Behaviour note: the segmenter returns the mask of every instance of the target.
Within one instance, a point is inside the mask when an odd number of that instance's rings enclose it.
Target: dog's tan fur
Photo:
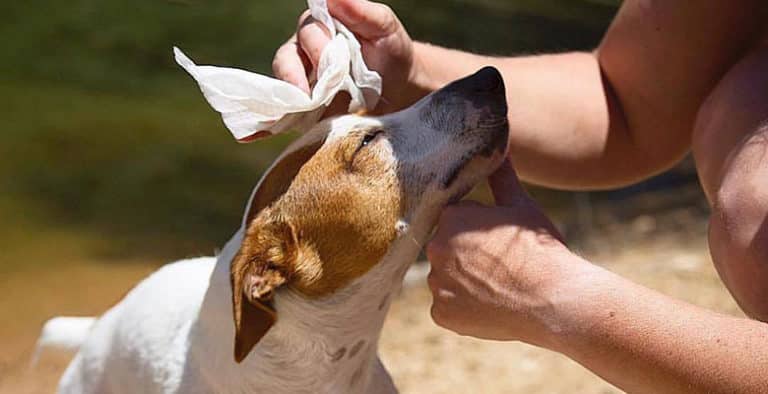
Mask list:
[[[282,160],[272,172],[254,199],[245,239],[232,264],[233,302],[237,334],[235,358],[241,361],[275,321],[276,317],[270,303],[273,292],[282,285],[287,285],[309,298],[318,298],[332,293],[366,272],[383,257],[396,235],[396,223],[402,212],[401,195],[395,168],[381,159],[372,148],[375,140],[364,146],[362,140],[384,130],[366,128],[353,131],[315,151],[318,146],[311,146],[293,153]]]

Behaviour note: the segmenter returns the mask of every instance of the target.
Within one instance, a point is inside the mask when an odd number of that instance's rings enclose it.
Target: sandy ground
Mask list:
[[[570,360],[551,352],[518,343],[489,342],[460,337],[435,326],[429,316],[431,298],[422,279],[406,288],[394,303],[385,326],[381,346],[381,355],[403,393],[608,393],[621,392]],[[64,355],[48,354],[37,368],[29,368],[30,355],[42,321],[53,315],[95,315],[115,302],[138,280],[153,270],[158,265],[85,259],[56,269],[34,268],[2,275],[0,281],[0,389],[2,394],[50,393],[68,360]],[[607,231],[608,235],[593,243],[587,257],[624,276],[665,293],[714,310],[736,315],[740,313],[717,277],[709,259],[702,231],[672,236],[657,233],[653,219],[639,218],[625,228]]]

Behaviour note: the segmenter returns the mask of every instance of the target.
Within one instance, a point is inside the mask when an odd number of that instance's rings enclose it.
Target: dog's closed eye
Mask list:
[[[355,162],[357,161],[359,154],[363,152],[365,148],[371,146],[378,138],[380,136],[384,134],[384,130],[380,129],[374,129],[365,133],[360,140],[360,142],[356,149],[355,149],[347,162],[348,170],[353,172],[355,169]]]
[[[377,137],[381,135],[384,131],[380,129],[376,129],[369,132],[365,134],[358,149],[361,149],[367,146],[376,140]]]

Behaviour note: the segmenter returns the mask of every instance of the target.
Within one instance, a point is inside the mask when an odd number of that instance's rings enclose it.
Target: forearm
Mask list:
[[[547,346],[567,355],[618,387],[630,392],[731,392],[768,393],[768,326],[760,322],[721,315],[672,299],[623,279],[598,267],[579,261],[574,266],[578,267],[566,284],[551,296],[551,305],[545,318],[552,333]]]
[[[415,54],[416,66],[412,81],[416,89],[425,92],[431,91],[487,65],[498,67],[504,76],[509,107],[510,137],[510,152],[521,177],[529,182],[552,187],[574,189],[607,188],[634,182],[666,168],[679,157],[660,159],[640,147],[628,128],[622,111],[601,73],[597,58],[593,53],[573,53],[505,58],[483,56],[417,43]],[[664,141],[657,141],[656,147],[663,146]]]

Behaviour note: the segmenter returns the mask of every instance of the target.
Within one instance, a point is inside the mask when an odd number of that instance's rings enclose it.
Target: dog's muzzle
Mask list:
[[[433,129],[458,136],[462,134],[479,130],[493,133],[498,129],[498,133],[506,132],[507,126],[507,107],[504,82],[498,70],[492,67],[485,67],[474,74],[454,82],[428,96],[421,102],[415,105],[419,108],[419,119]]]

